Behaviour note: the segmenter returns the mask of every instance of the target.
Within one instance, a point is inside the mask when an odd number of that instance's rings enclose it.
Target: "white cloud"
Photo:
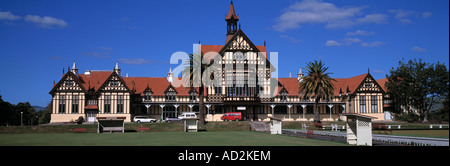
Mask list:
[[[357,38],[345,38],[345,39],[337,41],[333,40],[329,40],[324,44],[327,46],[349,46],[353,44],[353,43],[357,43],[361,42],[361,40]]]
[[[136,65],[147,64],[164,64],[168,62],[164,61],[149,60],[138,58],[120,58],[119,61],[119,63],[128,64]]]
[[[350,36],[365,36],[372,35],[375,33],[372,31],[368,32],[363,30],[356,30],[356,32],[349,32],[345,35]]]
[[[300,40],[299,40],[291,36],[285,35],[280,35],[281,38],[284,38],[288,40],[293,43],[298,43],[302,41]]]
[[[288,7],[285,11],[277,20],[277,24],[273,26],[274,29],[281,32],[286,30],[298,28],[301,24],[310,23],[322,23],[326,24],[326,28],[350,27],[354,25],[354,21],[351,19],[356,16],[365,7],[343,7],[341,8],[334,5],[334,4],[322,2],[314,0],[304,0],[304,1],[296,3]]]
[[[336,41],[332,40],[327,40],[329,41],[326,41],[325,45],[328,46],[341,46],[341,44]]]
[[[413,23],[412,18],[426,18],[431,17],[432,13],[430,12],[422,12],[422,13],[415,11],[411,11],[402,9],[399,9],[395,10],[389,10],[389,12],[395,14],[395,19],[397,19],[399,23],[404,24],[409,24]]]
[[[369,43],[365,42],[361,43],[361,46],[366,47],[377,47],[382,45],[386,43],[378,41],[373,41],[375,42]]]
[[[16,15],[13,15],[10,11],[4,12],[0,11],[0,20],[14,20],[21,19],[21,17]]]
[[[420,47],[416,46],[415,46],[411,48],[412,51],[419,52],[425,52],[426,50]]]
[[[362,23],[373,23],[380,24],[387,23],[387,20],[388,16],[384,14],[369,14],[367,15],[363,18],[361,18],[357,19],[357,22]]]
[[[40,17],[42,16],[32,15],[28,15],[25,17],[25,21],[26,21],[38,24],[39,27],[46,28],[53,28],[54,26],[65,27],[68,25],[64,20],[48,16]]]
[[[432,13],[430,12],[423,12],[422,14],[422,18],[426,18],[431,17]]]

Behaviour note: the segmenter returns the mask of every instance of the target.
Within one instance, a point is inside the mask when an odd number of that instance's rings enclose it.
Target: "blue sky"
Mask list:
[[[81,74],[87,69],[98,70],[112,70],[117,60],[123,73],[127,73],[131,76],[148,77],[165,77],[169,69],[179,65],[169,63],[170,56],[177,51],[192,53],[192,44],[197,43],[216,45],[224,44],[226,39],[226,24],[224,17],[229,8],[230,0],[215,1],[205,0],[184,1],[180,0],[166,1],[79,1],[58,1],[17,0],[13,1],[0,0],[0,94],[4,100],[14,103],[29,101],[33,105],[46,106],[51,100],[50,90],[54,81],[58,82],[64,70],[75,61]],[[288,77],[290,71],[294,77],[300,68],[306,66],[306,61],[323,60],[334,78],[346,78],[370,72],[376,79],[384,78],[391,68],[398,66],[398,61],[421,58],[426,62],[449,64],[449,5],[447,0],[374,0],[367,1],[353,0],[322,0],[252,1],[234,0],[235,11],[240,17],[241,28],[255,45],[263,45],[266,40],[268,52],[279,52],[279,77]]]

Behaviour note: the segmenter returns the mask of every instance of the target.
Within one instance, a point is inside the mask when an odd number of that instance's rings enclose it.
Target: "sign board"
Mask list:
[[[242,106],[240,106],[236,108],[238,109],[236,110],[246,110],[246,107]]]

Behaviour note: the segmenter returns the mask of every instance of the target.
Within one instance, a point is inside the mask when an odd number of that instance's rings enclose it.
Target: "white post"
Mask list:
[[[271,105],[270,105],[272,109],[272,117],[276,117],[274,115],[274,107],[277,105],[273,104]]]
[[[303,110],[303,119],[305,119],[305,107],[308,105],[305,104],[300,105],[302,106]]]
[[[195,105],[192,104],[187,105],[189,106],[190,110],[191,113],[192,111],[192,107]]]
[[[149,110],[148,110],[151,105],[152,104],[146,104],[145,106],[147,109],[147,117],[149,113]]]
[[[163,116],[163,109],[165,106],[165,104],[160,104],[161,110],[162,114],[161,112],[161,117],[160,122],[162,122]]]
[[[289,119],[291,119],[291,111],[290,110],[292,106],[293,105],[289,104],[287,106],[289,109]]]
[[[211,107],[211,104],[205,104],[206,107],[207,107],[207,115],[209,114],[209,108]],[[207,120],[209,119],[207,118]],[[214,120],[214,117],[213,120]],[[208,116],[207,116],[208,117]]]
[[[328,104],[328,106],[330,109],[330,120],[332,120],[332,109],[333,105],[332,104]]]
[[[179,107],[179,104],[175,104],[173,105],[176,109],[176,117],[178,117],[178,112],[177,108]]]

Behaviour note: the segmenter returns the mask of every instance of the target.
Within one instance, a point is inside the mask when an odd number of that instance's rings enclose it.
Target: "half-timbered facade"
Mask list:
[[[298,85],[302,80],[303,75],[301,68],[296,78],[272,78],[270,73],[274,70],[269,61],[265,45],[255,45],[243,31],[238,23],[240,17],[235,14],[233,3],[231,3],[228,14],[225,18],[227,29],[225,45],[209,45],[201,44],[199,48],[205,55],[221,56],[219,61],[213,61],[221,66],[220,74],[222,78],[219,84],[212,86],[205,86],[204,95],[204,112],[207,121],[219,121],[221,116],[227,112],[241,112],[246,120],[262,121],[274,117],[280,118],[286,121],[312,121],[314,116],[314,100],[307,98],[301,98],[299,92]],[[74,121],[81,116],[88,122],[95,122],[97,117],[119,116],[126,117],[125,121],[130,121],[134,116],[141,115],[149,116],[158,120],[168,117],[176,117],[183,112],[199,112],[199,87],[177,87],[172,84],[175,79],[171,69],[166,77],[123,77],[117,62],[113,70],[107,71],[101,71],[89,70],[80,75],[74,61],[72,69],[63,74],[62,80],[54,84],[51,91],[53,107],[51,121],[53,123]],[[384,107],[383,103],[385,95],[384,84],[386,80],[377,81],[368,73],[349,78],[336,78],[334,85],[334,97],[329,101],[320,101],[319,106],[321,121],[335,121],[342,117],[338,114],[345,113],[359,113],[379,118],[376,120],[384,120]]]

